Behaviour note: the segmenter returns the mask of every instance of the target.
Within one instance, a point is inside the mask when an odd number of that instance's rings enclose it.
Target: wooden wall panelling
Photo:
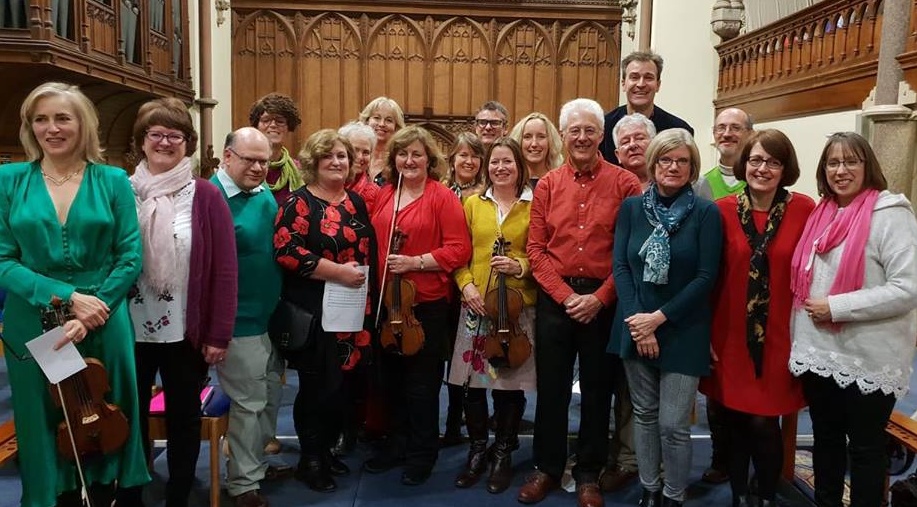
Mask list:
[[[233,3],[233,125],[245,125],[251,103],[272,90],[292,96],[301,110],[304,123],[289,142],[293,149],[318,128],[335,128],[356,117],[364,104],[381,94],[393,98],[402,106],[409,122],[426,125],[445,147],[459,131],[470,129],[469,120],[485,100],[498,99],[510,109],[510,122],[536,109],[556,119],[561,102],[580,96],[596,98],[606,109],[617,105],[618,89],[616,64],[620,59],[620,9],[609,6],[611,20],[571,19],[569,4],[554,17],[518,18],[514,14],[494,15],[495,4],[513,13],[498,2],[481,1],[480,13],[476,8],[457,9],[461,14],[449,14],[441,3],[427,11],[416,8],[417,1],[381,12],[374,3],[362,10],[345,8],[361,2],[340,2],[340,10],[309,10],[297,3],[269,4],[262,8],[244,8],[245,1]],[[583,4],[595,5],[597,0],[589,0]]]

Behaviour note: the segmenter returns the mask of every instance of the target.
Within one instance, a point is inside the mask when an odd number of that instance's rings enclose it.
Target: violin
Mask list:
[[[129,434],[129,428],[127,418],[116,405],[106,402],[103,396],[111,390],[107,372],[102,362],[94,358],[85,358],[88,367],[57,384],[49,385],[50,393],[55,405],[64,411],[64,420],[59,424],[56,439],[59,454],[64,458],[71,461],[114,453],[123,447]],[[49,308],[43,309],[41,313],[42,326],[45,332],[55,328],[74,318],[69,303],[63,303],[56,295],[52,300]]]
[[[516,368],[522,365],[530,357],[532,350],[531,342],[518,323],[524,304],[523,296],[520,290],[506,286],[506,274],[497,271],[496,276],[496,287],[487,291],[484,298],[485,309],[493,324],[485,339],[484,356],[494,368]],[[493,256],[506,256],[510,243],[501,235],[496,239],[493,249]]]
[[[416,288],[413,282],[404,278],[399,274],[393,274],[391,280],[387,285],[383,294],[383,303],[387,309],[387,319],[383,322],[380,335],[380,340],[384,350],[398,354],[408,356],[415,355],[424,345],[425,335],[420,323],[416,318],[413,312],[414,301],[416,296]],[[403,246],[404,240],[408,237],[398,228],[393,230],[390,250],[390,254],[398,254]]]

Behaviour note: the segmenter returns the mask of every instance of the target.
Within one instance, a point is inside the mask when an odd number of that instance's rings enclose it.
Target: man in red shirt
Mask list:
[[[566,163],[539,180],[532,204],[527,251],[534,276],[539,285],[535,342],[538,402],[536,409],[534,440],[534,461],[536,469],[519,492],[518,501],[528,504],[538,503],[559,484],[567,458],[568,409],[571,396],[574,363],[579,356],[579,378],[581,389],[581,421],[578,439],[577,464],[573,470],[580,507],[602,507],[604,503],[597,481],[607,457],[609,415],[615,363],[606,351],[616,299],[612,270],[614,230],[620,205],[625,198],[642,194],[640,182],[633,174],[604,160],[599,151],[604,133],[604,115],[600,104],[588,99],[575,99],[562,106],[559,123],[566,153]]]

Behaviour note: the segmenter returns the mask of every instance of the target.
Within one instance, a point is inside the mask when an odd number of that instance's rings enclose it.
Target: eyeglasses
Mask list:
[[[259,118],[259,123],[265,126],[269,125],[273,122],[276,126],[281,127],[286,126],[288,123],[286,118],[282,116],[267,116]]]
[[[722,134],[730,132],[740,133],[746,130],[746,127],[736,124],[719,124],[714,127],[714,133],[718,134]]]
[[[859,167],[863,162],[863,160],[856,158],[851,158],[842,160],[833,159],[826,161],[826,167],[832,170],[836,170],[842,165],[848,169],[853,169]]]
[[[237,156],[240,160],[244,162],[250,166],[257,164],[263,167],[267,167],[270,161],[266,159],[258,159],[246,157],[241,155],[232,148],[227,148],[227,150]]]
[[[774,170],[782,168],[784,164],[779,160],[772,158],[766,159],[762,157],[752,157],[747,160],[748,165],[754,168],[758,168],[762,166],[762,164],[768,169]]]
[[[677,165],[677,167],[682,168],[688,167],[692,161],[687,158],[682,158],[674,159],[667,157],[663,157],[658,159],[657,163],[660,167],[665,168],[671,167],[673,163]]]
[[[495,119],[474,119],[475,123],[478,127],[483,128],[489,127],[496,128],[501,127],[505,125],[505,120]]]
[[[580,137],[583,133],[589,138],[594,137],[599,131],[592,127],[583,128],[577,127],[571,127],[566,130],[566,133],[573,137]]]
[[[145,135],[147,139],[155,143],[159,143],[165,138],[169,144],[177,145],[182,143],[188,140],[186,136],[182,134],[167,133],[152,131],[147,131]]]

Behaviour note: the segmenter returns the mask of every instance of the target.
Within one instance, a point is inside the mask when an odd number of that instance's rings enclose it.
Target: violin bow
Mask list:
[[[396,198],[394,204],[392,220],[388,234],[387,243],[387,254],[385,258],[382,280],[380,287],[380,292],[377,306],[375,328],[379,328],[381,317],[381,309],[383,304],[386,282],[387,284],[388,260],[391,250],[391,244],[399,211],[400,203],[402,192],[402,175],[399,171],[396,192]]]

